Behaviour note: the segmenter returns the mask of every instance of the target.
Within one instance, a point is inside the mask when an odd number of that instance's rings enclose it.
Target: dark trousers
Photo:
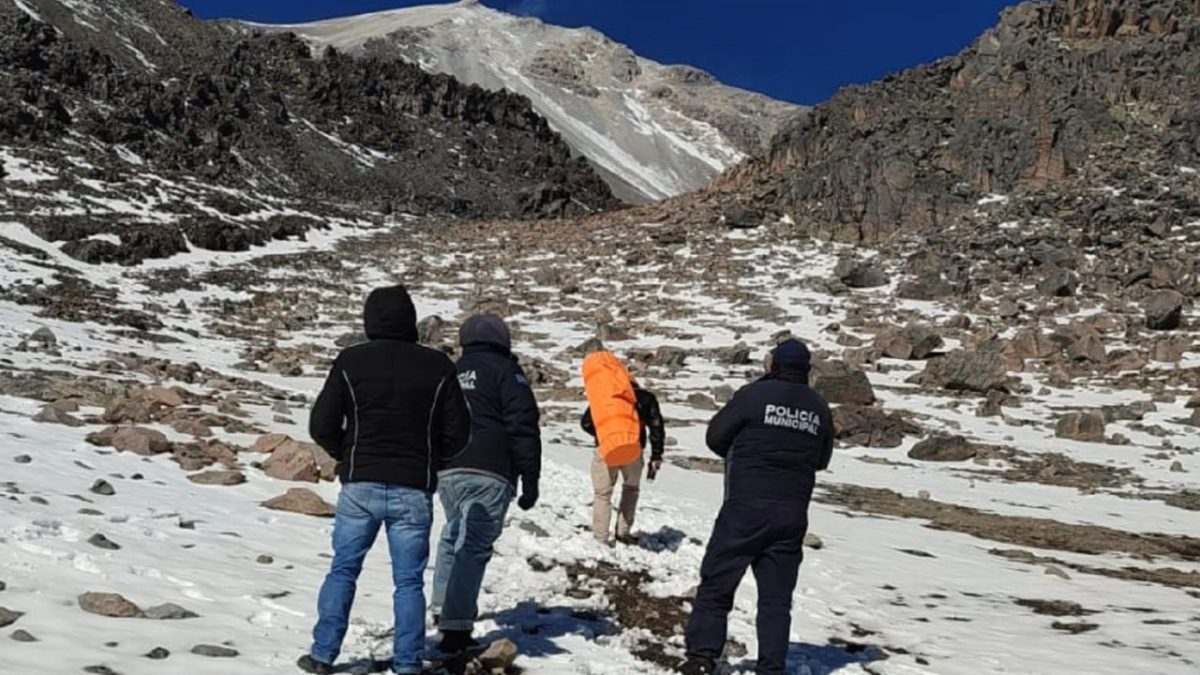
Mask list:
[[[731,501],[722,506],[701,567],[701,581],[686,634],[688,656],[716,661],[721,655],[727,639],[727,617],[732,608],[735,593],[748,567],[752,570],[758,586],[758,598],[756,622],[759,651],[756,673],[760,675],[781,675],[785,673],[790,634],[792,598],[803,556],[803,541],[807,527],[807,504],[749,501]]]

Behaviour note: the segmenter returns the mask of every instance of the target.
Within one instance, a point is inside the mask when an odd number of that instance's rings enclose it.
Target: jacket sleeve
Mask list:
[[[706,437],[706,443],[711,451],[723,458],[727,456],[737,436],[745,425],[745,417],[742,410],[743,393],[739,392],[711,420],[708,427]]]
[[[596,434],[596,431],[593,418],[589,407],[587,407],[581,417],[580,425],[583,431],[595,438]]]
[[[822,429],[822,445],[820,461],[818,470],[822,471],[827,470],[831,462],[834,445],[835,433],[832,416],[828,404],[822,401],[823,410]]]
[[[651,455],[652,459],[661,459],[664,452],[665,442],[665,424],[657,397],[652,392],[643,391],[644,400],[643,411],[638,411],[644,414],[644,422],[647,428],[652,451]]]
[[[519,367],[514,367],[513,372],[506,375],[501,383],[500,391],[506,430],[512,444],[511,448],[514,466],[525,483],[535,485],[540,477],[541,461],[540,415],[536,399],[524,373]]]
[[[471,440],[472,424],[470,409],[459,382],[455,366],[447,358],[447,368],[435,402],[435,417],[431,424],[430,433],[430,442],[435,444],[440,468],[465,450]]]
[[[335,460],[342,461],[342,453],[343,443],[346,432],[347,404],[347,377],[340,358],[335,361],[317,398],[310,415],[309,432],[313,440]]]

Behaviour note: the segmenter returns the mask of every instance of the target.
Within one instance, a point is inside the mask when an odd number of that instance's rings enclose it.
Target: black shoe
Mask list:
[[[631,534],[619,535],[615,538],[616,543],[628,546],[637,546],[640,540],[635,536]]]
[[[679,668],[679,672],[685,675],[712,675],[716,673],[716,667],[714,662],[710,660],[697,657],[691,657]]]
[[[299,658],[296,665],[303,671],[317,675],[331,675],[335,672],[333,666],[329,664],[315,660],[311,655],[305,654]]]
[[[471,631],[467,630],[442,630],[443,638],[438,648],[441,653],[451,655],[456,655],[469,650],[479,647],[479,643],[471,637]]]

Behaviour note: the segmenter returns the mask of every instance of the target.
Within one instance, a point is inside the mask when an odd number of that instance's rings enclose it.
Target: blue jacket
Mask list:
[[[807,504],[811,498],[816,472],[827,468],[831,459],[834,435],[830,410],[823,398],[807,385],[807,369],[777,369],[769,375],[739,390],[732,399],[709,423],[706,441],[710,449],[726,460],[726,500],[753,500]]]
[[[465,450],[446,465],[444,473],[469,472],[488,474],[507,480],[515,486],[519,477],[527,488],[536,487],[540,476],[541,452],[538,405],[524,372],[507,350],[489,345],[472,345],[464,348],[464,354],[457,363],[458,382],[469,404],[471,412],[471,439]]]

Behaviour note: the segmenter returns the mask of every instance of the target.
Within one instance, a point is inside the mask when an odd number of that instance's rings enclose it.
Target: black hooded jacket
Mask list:
[[[634,390],[636,398],[636,411],[638,415],[640,424],[639,442],[643,449],[646,447],[648,435],[651,447],[651,459],[655,461],[662,459],[665,443],[665,424],[657,397],[651,392],[635,385]],[[596,430],[589,406],[583,414],[581,420],[581,428],[595,438]]]
[[[540,475],[541,451],[538,405],[524,372],[508,350],[500,346],[477,344],[464,347],[464,354],[457,365],[459,383],[470,405],[472,418],[472,439],[465,451],[447,464],[446,473],[472,472],[492,475],[509,481],[515,486],[519,477],[527,490],[536,490]]]
[[[363,316],[368,342],[345,349],[336,359],[310,416],[310,433],[315,442],[339,462],[339,476],[343,482],[372,481],[396,484],[428,491],[436,489],[438,472],[467,446],[470,434],[470,414],[459,385],[454,365],[444,353],[417,345],[416,311],[404,287],[398,286],[374,290],[368,298]]]
[[[816,472],[827,469],[832,455],[834,435],[830,410],[823,398],[808,386],[808,367],[776,367],[769,375],[739,390],[732,399],[709,423],[706,441],[710,449],[726,460],[726,500],[783,502],[808,505],[814,486]]]

